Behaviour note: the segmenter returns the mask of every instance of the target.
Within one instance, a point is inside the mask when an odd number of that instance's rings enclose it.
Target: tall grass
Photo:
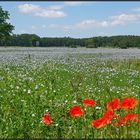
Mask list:
[[[45,63],[33,64],[30,57],[30,61],[26,61],[26,63],[20,64],[0,64],[0,116],[1,120],[0,125],[0,137],[3,138],[140,138],[140,123],[134,124],[133,123],[127,126],[119,127],[115,127],[112,123],[100,129],[92,128],[91,123],[93,119],[99,119],[103,114],[106,109],[106,102],[110,101],[116,96],[120,101],[125,97],[134,97],[140,101],[140,64],[138,59],[128,60],[102,60],[96,59],[90,62],[80,62],[76,60],[73,64],[73,58],[68,59],[65,63],[60,63],[53,61],[49,61]],[[85,97],[96,101],[96,107],[86,109],[84,116],[78,118],[72,119],[69,114],[69,109],[75,105],[79,105],[83,110],[82,101]],[[49,126],[42,123],[42,116],[46,113],[50,113],[53,123]],[[138,113],[140,116],[140,103],[134,108],[133,113]],[[121,116],[125,115],[127,112],[118,110],[117,113]]]

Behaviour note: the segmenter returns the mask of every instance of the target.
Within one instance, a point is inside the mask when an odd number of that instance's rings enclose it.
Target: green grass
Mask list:
[[[140,60],[136,59],[130,60],[96,60],[93,62],[84,63],[77,62],[73,64],[71,59],[68,59],[68,63],[64,63],[64,64],[53,61],[51,61],[34,66],[29,60],[26,64],[19,65],[11,64],[0,64],[0,116],[1,120],[0,125],[0,138],[5,138],[78,138],[140,138],[140,124],[132,124],[120,128],[116,127],[112,123],[100,129],[92,128],[91,123],[93,119],[99,119],[103,114],[106,109],[105,106],[106,102],[111,101],[114,96],[119,98],[120,102],[123,97],[134,97],[140,101]],[[69,109],[75,105],[79,105],[82,109],[82,99],[89,98],[95,100],[100,108],[102,109],[98,110],[95,107],[91,108],[87,108],[83,117],[74,119],[69,116]],[[51,126],[48,126],[42,123],[41,118],[46,112],[50,113],[53,122]],[[139,113],[140,103],[133,109],[133,113]],[[117,113],[121,116],[125,115],[127,111],[118,110]],[[61,116],[65,116],[65,118]]]

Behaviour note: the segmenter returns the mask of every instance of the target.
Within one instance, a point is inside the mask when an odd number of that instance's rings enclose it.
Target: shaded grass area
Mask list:
[[[99,59],[89,62],[79,62],[77,61],[73,63],[73,60],[69,59],[67,63],[59,63],[54,61],[50,61],[37,65],[33,64],[28,60],[26,65],[6,64],[0,64],[0,102],[1,100],[0,109],[1,111],[0,116],[1,120],[0,124],[0,138],[5,138],[78,138],[140,138],[139,122],[138,124],[133,123],[127,126],[117,128],[112,123],[100,129],[92,128],[91,124],[92,120],[100,118],[105,110],[106,102],[111,101],[114,97],[118,97],[120,101],[123,97],[134,97],[140,101],[140,59],[118,60],[99,60]],[[73,119],[69,116],[69,109],[75,105],[79,105],[82,109],[82,100],[86,98],[94,99],[97,103],[97,107],[101,107],[101,109],[97,109],[96,107],[88,108],[85,112],[84,117]],[[50,113],[52,118],[53,124],[49,126],[44,125],[41,120],[42,116],[46,112]],[[140,114],[139,110],[140,108],[140,102],[131,112]],[[121,116],[123,116],[128,112],[120,110],[119,109],[117,113]]]

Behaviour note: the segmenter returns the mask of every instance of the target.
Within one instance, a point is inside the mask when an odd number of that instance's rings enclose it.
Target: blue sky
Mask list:
[[[0,6],[2,6],[4,10],[8,10],[10,14],[10,21],[15,27],[14,33],[18,34],[25,33],[31,33],[36,34],[42,37],[61,37],[68,36],[76,38],[90,37],[95,36],[100,36],[123,35],[140,35],[140,29],[139,31],[140,23],[140,2],[94,2],[71,2],[65,2],[0,2]]]

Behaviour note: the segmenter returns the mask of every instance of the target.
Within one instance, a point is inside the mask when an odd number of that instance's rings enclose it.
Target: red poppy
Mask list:
[[[51,119],[50,114],[45,114],[42,118],[42,122],[43,120],[44,124],[49,125],[52,123]]]
[[[118,122],[115,122],[113,125],[118,127],[119,126],[120,126]]]
[[[106,121],[106,125],[107,123],[108,125],[113,118],[115,116],[113,112],[109,110],[105,112],[103,117]]]
[[[112,102],[108,102],[107,105],[107,109],[110,110],[117,110],[119,107],[119,103],[118,98],[115,97]]]
[[[138,120],[138,115],[136,114],[128,113],[125,118],[126,122],[127,121],[137,122]]]
[[[96,103],[94,100],[89,99],[85,99],[84,101],[83,99],[83,106],[89,106],[91,107],[97,104]]]
[[[138,122],[139,120],[138,114],[133,114],[133,120],[134,122]]]
[[[113,118],[115,116],[113,112],[109,110],[105,112],[102,118],[101,118],[97,120],[93,120],[92,123],[92,127],[99,128],[100,128],[106,125],[107,123],[108,125]]]
[[[131,121],[133,118],[133,114],[132,113],[128,113],[125,117],[125,119]]]
[[[123,109],[132,109],[133,108],[138,104],[138,100],[135,99],[135,98],[129,97],[131,98],[124,98],[120,104],[120,105],[122,108]]]
[[[104,118],[100,118],[102,119],[94,120],[92,122],[92,127],[98,128],[98,129],[106,125],[106,119]]]
[[[125,118],[120,118],[116,120],[118,121],[114,123],[114,126],[120,127],[121,126],[126,125],[126,121],[127,122]]]
[[[72,118],[77,117],[79,117],[83,115],[84,113],[79,106],[74,106],[74,107],[70,109],[70,115]]]
[[[113,125],[118,126],[127,125],[128,120],[129,121],[134,122],[138,122],[138,115],[136,114],[128,113],[124,118],[120,118],[119,117],[118,122],[117,122]]]
[[[121,126],[126,125],[127,121],[128,120],[124,118],[120,118],[120,122],[119,120]]]

